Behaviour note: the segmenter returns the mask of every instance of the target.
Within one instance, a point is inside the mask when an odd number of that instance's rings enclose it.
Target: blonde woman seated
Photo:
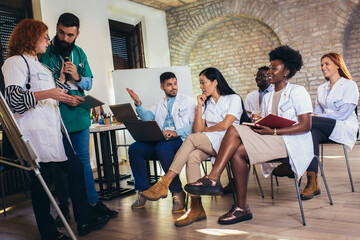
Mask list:
[[[169,186],[171,182],[181,171],[186,164],[186,174],[188,182],[193,182],[201,177],[200,163],[212,156],[216,156],[222,139],[227,129],[233,124],[239,124],[241,116],[243,112],[241,98],[229,86],[219,70],[215,68],[208,68],[199,73],[200,88],[204,94],[197,96],[197,104],[193,129],[193,133],[187,137],[175,156],[167,174],[157,183],[147,190],[142,192],[142,196],[149,200],[155,201],[161,198],[167,197]],[[202,205],[200,197],[191,195],[191,206],[187,212],[175,222],[175,226],[183,226],[205,219],[206,215]]]
[[[219,217],[218,223],[223,224],[231,224],[252,219],[252,214],[246,199],[247,191],[247,184],[248,164],[264,163],[276,159],[288,157],[293,171],[299,177],[305,172],[313,157],[312,137],[310,132],[311,124],[312,103],[309,95],[305,88],[288,82],[302,66],[302,58],[299,52],[287,46],[282,46],[272,50],[269,54],[271,63],[267,73],[270,83],[274,84],[274,90],[264,96],[262,107],[262,111],[264,115],[273,114],[298,122],[289,127],[278,129],[273,129],[263,126],[259,129],[254,129],[244,125],[239,125],[231,126],[226,133],[222,141],[221,146],[211,173],[205,177],[192,184],[187,184],[184,189],[190,193],[200,195],[204,194],[211,195],[216,194],[221,185],[217,184],[221,174],[225,167],[227,162],[230,161],[235,181],[235,185],[237,194],[237,201],[227,213]],[[264,168],[264,175],[266,176],[270,174],[273,168],[272,164],[267,163]]]

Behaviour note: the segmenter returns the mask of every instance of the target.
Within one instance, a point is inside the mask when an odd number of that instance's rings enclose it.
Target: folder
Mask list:
[[[259,125],[269,127],[273,129],[276,128],[281,128],[288,127],[292,125],[297,122],[284,118],[276,115],[270,114],[265,117],[253,123],[247,123],[245,122],[241,124],[246,125],[253,127],[259,127]]]

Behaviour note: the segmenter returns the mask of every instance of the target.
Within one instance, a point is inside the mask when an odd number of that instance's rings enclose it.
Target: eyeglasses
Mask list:
[[[259,78],[268,78],[268,75],[264,74],[259,74],[261,75],[254,75],[254,77]]]
[[[51,40],[49,36],[47,35],[45,36],[44,37],[44,38],[46,41],[50,41]]]

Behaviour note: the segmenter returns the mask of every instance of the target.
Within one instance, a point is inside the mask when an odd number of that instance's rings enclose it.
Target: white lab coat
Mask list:
[[[324,112],[325,113],[330,113],[336,111],[336,107],[337,108],[346,103],[358,104],[359,95],[359,91],[357,85],[354,81],[347,79],[341,77],[334,85],[329,93],[330,94],[326,97],[327,92],[330,82],[324,83],[318,87],[317,94],[316,104],[320,105]],[[356,136],[358,129],[358,119],[354,111],[346,120],[336,120],[336,124],[329,138],[333,141],[346,145],[348,151],[350,152],[356,141]]]
[[[61,129],[65,130],[65,129],[62,123],[57,101],[52,99],[44,99],[46,100],[37,101],[36,107],[29,109],[26,113],[22,114],[14,113],[14,117],[20,128],[21,132],[25,138],[29,140],[33,147],[36,154],[37,154],[39,162],[59,162],[67,160],[64,148]],[[51,72],[40,63],[37,58],[29,55],[23,54],[27,61],[28,62],[31,74],[30,84],[31,86],[30,91],[35,92],[55,88],[55,83]],[[28,69],[24,60],[21,56],[17,55],[11,57],[6,60],[2,68],[5,81],[5,87],[12,85],[16,85],[21,87],[26,90],[25,84],[27,83]]]
[[[175,98],[172,109],[171,113],[174,121],[175,130],[183,128],[190,124],[194,122],[196,104],[194,99],[188,96],[178,93]],[[165,121],[166,117],[168,113],[167,106],[167,99],[165,98],[161,100],[156,104],[149,109],[155,116],[155,120],[161,128]],[[186,138],[181,137],[183,141]]]
[[[216,104],[212,96],[208,101],[207,99],[206,108],[204,106],[202,110],[203,112],[202,117],[206,122],[206,126],[209,127],[213,126],[224,120],[227,115],[231,115],[235,116],[235,120],[234,120],[233,124],[239,124],[241,116],[243,111],[240,96],[236,94],[232,94],[230,95],[220,96]],[[203,132],[209,139],[215,152],[218,153],[220,146],[222,140],[226,132],[226,130],[222,131],[208,132]],[[211,162],[213,163],[215,162],[215,158],[211,156]]]
[[[298,122],[298,116],[307,113],[313,113],[312,104],[310,96],[304,87],[295,84],[287,83],[287,85],[281,94],[280,100],[278,104],[278,116],[283,117]],[[298,178],[302,176],[308,167],[314,157],[312,136],[310,131],[305,133],[293,135],[282,135],[289,157],[289,161],[293,171],[297,174]],[[271,113],[274,90],[264,96],[262,104],[263,117]],[[274,167],[274,164],[268,163],[263,163],[262,168],[264,176],[270,175]]]
[[[247,96],[245,100],[245,108],[247,112],[250,112],[254,114],[257,114],[261,112],[261,107],[259,101],[259,91],[257,90],[253,90],[255,91],[250,92]],[[251,114],[247,113],[248,116],[251,117]]]

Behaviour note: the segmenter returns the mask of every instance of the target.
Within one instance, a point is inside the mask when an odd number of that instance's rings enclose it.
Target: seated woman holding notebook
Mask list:
[[[163,178],[149,189],[142,192],[142,196],[149,200],[155,201],[161,198],[167,197],[169,185],[176,176],[178,175],[186,164],[186,174],[188,182],[193,182],[201,177],[200,163],[212,156],[216,156],[222,139],[227,129],[233,124],[239,124],[243,111],[241,98],[230,88],[220,71],[215,68],[208,68],[200,72],[199,77],[200,87],[203,93],[197,97],[197,104],[193,129],[193,133],[188,136],[176,154],[169,170]],[[184,226],[207,218],[199,196],[191,196],[191,206],[187,212],[175,222],[175,226]]]
[[[218,193],[221,186],[219,179],[221,174],[225,167],[227,162],[230,161],[235,181],[235,185],[237,194],[237,201],[227,213],[219,217],[218,224],[231,224],[252,219],[252,214],[246,200],[247,190],[247,186],[248,164],[264,163],[276,159],[289,157],[289,161],[294,172],[299,177],[303,174],[313,158],[313,153],[312,138],[310,133],[311,123],[312,103],[309,95],[305,88],[288,82],[302,66],[302,58],[299,52],[287,46],[280,46],[269,53],[271,63],[270,68],[267,73],[269,77],[270,83],[274,84],[274,91],[264,96],[262,108],[262,112],[264,115],[272,114],[295,121],[294,125],[278,129],[262,126],[259,130],[245,125],[235,125],[230,127],[227,131],[223,139],[214,165],[210,174],[191,184],[185,185],[185,190],[192,194],[203,195],[213,195]],[[273,168],[273,164],[268,163],[263,166],[264,175],[268,176],[271,172]]]

